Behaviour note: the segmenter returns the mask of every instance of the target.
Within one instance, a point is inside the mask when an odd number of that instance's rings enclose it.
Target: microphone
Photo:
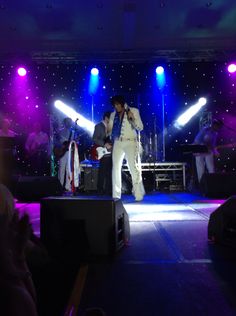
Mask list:
[[[77,125],[77,121],[80,119],[78,117],[75,121],[75,125]]]
[[[128,120],[132,121],[132,117],[129,117],[128,114],[130,111],[130,109],[128,105],[127,104],[126,102],[124,106],[125,110],[125,111],[127,115]]]

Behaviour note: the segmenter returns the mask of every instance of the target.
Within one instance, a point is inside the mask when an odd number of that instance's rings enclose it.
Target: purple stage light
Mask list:
[[[228,68],[228,72],[232,73],[236,72],[236,64],[233,64],[233,63],[229,65]]]
[[[19,68],[18,68],[17,72],[19,76],[23,77],[23,76],[27,75],[25,74],[27,73],[25,68],[21,67]]]

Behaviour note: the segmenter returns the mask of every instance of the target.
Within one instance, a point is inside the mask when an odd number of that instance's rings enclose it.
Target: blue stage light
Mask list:
[[[156,69],[156,74],[158,75],[162,75],[164,72],[164,68],[162,66],[158,66]]]
[[[156,81],[157,85],[160,90],[164,90],[163,89],[166,83],[165,74],[164,68],[162,66],[158,66],[156,69]]]
[[[92,68],[91,71],[91,75],[96,76],[99,74],[99,70],[96,68]]]
[[[99,70],[96,68],[92,68],[91,71],[91,73],[89,81],[89,94],[91,95],[95,95],[98,89],[99,83]]]

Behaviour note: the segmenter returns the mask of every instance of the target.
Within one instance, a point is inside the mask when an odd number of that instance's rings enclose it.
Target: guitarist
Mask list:
[[[112,181],[111,177],[112,169],[112,159],[111,154],[105,154],[100,160],[98,175],[98,179],[97,188],[98,193],[102,195],[111,195],[112,191]],[[108,125],[110,117],[111,112],[105,112],[103,116],[103,120],[97,124],[95,125],[95,129],[93,134],[93,138],[92,138],[95,144],[95,146],[100,147],[104,147],[109,151],[111,151],[112,147],[108,132]]]
[[[221,129],[223,126],[223,121],[222,121],[218,119],[214,119],[211,125],[203,127],[198,133],[196,136],[194,140],[194,144],[204,145],[208,147],[208,152],[204,153],[195,154],[196,167],[198,179],[199,184],[206,169],[209,173],[214,173],[215,171],[214,156],[219,156],[216,145],[218,134],[218,133]]]
[[[69,171],[68,168],[68,157],[69,153],[68,151],[69,145],[71,140],[76,140],[76,131],[74,127],[73,129],[73,122],[71,118],[67,117],[63,119],[63,126],[58,132],[58,141],[59,145],[57,145],[54,149],[54,153],[59,159],[59,164],[58,177],[60,182],[62,186],[66,191],[70,191],[71,189],[71,183],[68,176]]]
[[[40,122],[35,122],[33,128],[33,132],[29,133],[25,144],[26,156],[29,160],[29,161],[31,168],[32,175],[41,175],[41,176],[45,175],[49,173],[49,138],[47,134],[48,133],[43,132],[41,126]]]

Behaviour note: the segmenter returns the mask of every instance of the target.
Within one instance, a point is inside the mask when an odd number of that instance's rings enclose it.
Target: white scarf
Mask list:
[[[79,187],[79,183],[80,167],[79,160],[78,147],[76,142],[75,141],[71,141],[69,145],[68,163],[68,177],[71,183],[72,181],[74,182],[74,186],[75,188]],[[72,145],[74,145],[74,164],[73,169],[74,167],[74,172],[72,172],[71,158],[72,152]],[[73,189],[73,184],[72,187]]]

